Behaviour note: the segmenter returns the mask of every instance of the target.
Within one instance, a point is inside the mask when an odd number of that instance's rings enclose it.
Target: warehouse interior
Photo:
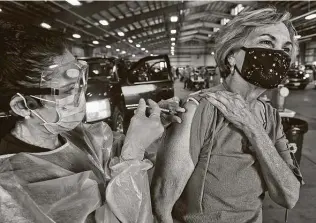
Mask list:
[[[269,6],[273,6],[280,10],[288,10],[292,15],[292,21],[298,33],[301,53],[298,61],[302,63],[310,63],[316,60],[315,55],[316,48],[315,35],[315,24],[313,14],[315,13],[316,1],[185,1],[81,1],[79,5],[73,5],[63,1],[1,1],[0,6],[3,14],[14,14],[15,17],[28,19],[32,24],[46,24],[52,29],[59,29],[67,35],[73,46],[73,53],[78,56],[123,56],[130,59],[139,58],[145,55],[171,53],[171,47],[175,47],[174,54],[169,56],[175,66],[183,66],[189,63],[199,66],[212,66],[215,62],[213,58],[214,46],[212,35],[241,11],[249,11]]]
[[[64,1],[0,1],[0,15],[10,15],[41,27],[62,32],[67,38],[72,54],[79,58],[86,57],[114,57],[136,62],[143,57],[165,54],[169,56],[171,67],[216,67],[216,62],[214,58],[215,51],[214,34],[240,13],[270,6],[274,7],[281,11],[289,11],[292,16],[291,20],[297,32],[296,38],[299,44],[299,52],[295,64],[304,66],[309,65],[316,67],[316,1],[196,1],[95,1],[91,0],[79,1],[74,0]],[[287,223],[311,223],[316,222],[316,147],[316,89],[314,79],[307,85],[305,90],[290,90],[290,96],[286,98],[285,107],[296,113],[295,117],[305,120],[308,124],[308,131],[304,137],[301,165],[301,169],[306,185],[302,186],[299,201],[295,208],[289,211]],[[278,223],[285,222],[285,210],[270,200],[267,195],[263,208],[263,223]],[[181,80],[174,80],[175,95],[184,99],[191,91],[183,89]]]

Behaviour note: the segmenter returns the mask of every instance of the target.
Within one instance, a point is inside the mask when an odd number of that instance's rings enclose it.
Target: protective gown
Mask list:
[[[48,152],[36,153],[20,153],[0,156],[0,223],[51,223],[55,222],[66,223],[86,223],[98,222],[115,223],[119,222],[148,223],[153,222],[151,208],[147,170],[153,166],[149,160],[140,161],[136,160],[124,161],[118,158],[125,136],[113,134],[109,126],[103,123],[98,123],[92,125],[82,124],[72,131],[62,135],[66,140],[65,144],[59,148]]]

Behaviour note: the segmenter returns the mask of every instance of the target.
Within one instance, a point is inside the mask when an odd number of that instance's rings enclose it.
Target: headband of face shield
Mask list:
[[[80,96],[85,93],[87,86],[87,65],[82,61],[78,62],[76,61],[72,61],[67,63],[59,65],[57,64],[51,65],[48,69],[43,72],[41,77],[40,88],[28,89],[23,89],[20,93],[29,95],[31,97],[40,101],[40,104],[46,107],[66,107],[70,106],[74,107],[78,107],[80,100]]]

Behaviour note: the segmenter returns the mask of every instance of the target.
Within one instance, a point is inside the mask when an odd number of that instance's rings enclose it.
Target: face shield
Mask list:
[[[46,107],[53,107],[51,106],[62,107],[69,106],[78,107],[81,99],[85,93],[87,86],[88,75],[86,62],[82,61],[79,62],[75,60],[61,65],[55,64],[49,66],[49,68],[42,73],[40,85],[40,89],[36,90],[40,93],[38,94],[30,94],[30,96],[41,101],[41,103]]]

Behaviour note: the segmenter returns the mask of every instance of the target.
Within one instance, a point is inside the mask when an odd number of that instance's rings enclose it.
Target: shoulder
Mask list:
[[[264,105],[266,114],[267,130],[269,133],[270,137],[274,138],[283,131],[282,119],[277,109],[275,108],[270,104],[260,100]]]
[[[185,101],[184,108],[190,113],[194,113],[194,116],[190,115],[193,121],[203,122],[203,120],[208,120],[208,122],[213,119],[215,110],[215,106],[211,104],[211,103],[207,98],[205,94],[209,93],[213,93],[219,91],[224,90],[223,86],[222,85],[218,85],[218,86],[193,93],[188,96]]]
[[[209,93],[214,93],[218,91],[222,91],[225,90],[223,86],[221,85],[223,84],[220,84],[211,88],[204,89],[196,92],[194,92],[188,95],[188,98],[187,96],[186,101],[194,99],[198,102],[200,102],[202,100],[207,99],[202,95]]]
[[[271,104],[261,100],[257,100],[259,101],[264,105],[266,114],[268,119],[268,121],[270,121],[274,123],[280,119],[280,116],[278,110],[271,105]]]

